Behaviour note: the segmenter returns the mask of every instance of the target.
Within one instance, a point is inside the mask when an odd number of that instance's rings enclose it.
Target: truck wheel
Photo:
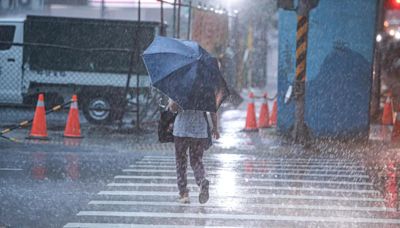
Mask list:
[[[85,117],[90,123],[95,124],[109,124],[112,120],[113,112],[112,114],[113,110],[110,100],[103,96],[100,95],[96,96],[90,96],[84,100],[83,105],[83,112]]]

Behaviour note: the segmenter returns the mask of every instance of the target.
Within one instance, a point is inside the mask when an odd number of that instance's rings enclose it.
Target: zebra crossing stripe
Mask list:
[[[215,164],[222,164],[226,165],[235,164],[235,165],[248,163],[254,165],[281,165],[294,166],[298,165],[317,166],[343,166],[360,167],[364,167],[360,164],[350,163],[338,163],[316,162],[290,162],[282,161],[278,162],[272,161],[251,161],[253,160],[248,161],[244,160],[240,161],[234,161],[208,160],[204,159],[203,161],[206,163]],[[134,163],[157,164],[175,164],[175,160],[139,160]]]
[[[365,170],[361,168],[351,169],[352,168],[332,167],[317,167],[295,166],[291,167],[275,166],[252,166],[252,169],[255,170],[259,169],[263,170],[286,171],[320,171],[344,171],[361,172],[365,172]],[[148,165],[142,164],[136,164],[134,165],[130,165],[129,168],[148,168],[171,169],[176,169],[175,165],[168,165],[146,164]],[[205,167],[212,169],[222,170],[225,169],[239,171],[246,169],[245,165],[241,165],[233,166],[222,165],[219,167],[215,167],[215,165],[213,165],[205,163]]]
[[[293,167],[296,168],[307,168],[311,169],[316,168],[331,169],[329,168],[344,169],[349,169],[353,170],[362,169],[365,167],[359,166],[342,166],[322,165],[289,165],[269,164],[250,164],[253,168],[257,167],[268,168],[279,167],[284,168],[282,167],[289,168]],[[175,167],[175,163],[160,163],[136,162],[135,164],[130,166],[139,165],[148,165],[162,167]],[[210,165],[220,165],[224,167],[237,167],[244,166],[244,164],[237,164],[231,163],[233,164],[224,163],[216,164],[212,164],[205,162],[205,164]]]
[[[354,167],[363,168],[364,166],[359,164],[345,163],[320,163],[298,162],[294,163],[286,162],[249,162],[243,161],[239,162],[235,162],[213,161],[209,161],[203,160],[203,162],[208,164],[229,165],[242,165],[247,164],[255,166],[322,166],[326,166],[331,167],[329,166],[340,167]],[[168,164],[175,165],[175,161],[146,161],[140,160],[142,161],[136,161],[135,164],[164,164],[164,165]]]
[[[246,162],[254,164],[306,164],[304,165],[309,164],[330,165],[349,165],[358,166],[362,165],[359,163],[352,162],[348,162],[320,161],[287,161],[283,160],[279,161],[269,160],[248,160],[232,161],[228,161],[212,159],[203,159],[204,162],[213,163],[229,164],[231,163],[238,164]],[[154,162],[165,162],[163,163],[170,162],[175,162],[175,160],[173,159],[159,159],[161,160],[153,159],[143,159],[136,161],[139,162],[145,162],[149,163]]]
[[[330,206],[308,205],[272,204],[255,204],[246,204],[245,207],[247,208],[268,209],[280,209],[311,210],[317,210],[340,211],[360,211],[383,212],[394,212],[397,210],[393,208],[381,207],[362,207],[354,206],[356,207],[338,206]],[[197,203],[183,204],[176,202],[164,202],[156,201],[158,202],[150,201],[107,201],[95,200],[88,203],[90,205],[114,205],[137,206],[150,206],[185,207],[199,207],[222,208],[230,208],[229,205],[218,204],[208,203],[204,205]]]
[[[304,195],[291,195],[269,194],[257,194],[253,195],[249,194],[241,194],[236,192],[234,193],[224,193],[223,196],[226,197],[242,198],[247,199],[256,199],[260,198],[267,199],[291,199],[314,200],[320,200],[339,201],[337,200],[344,201],[352,201],[375,202],[384,202],[384,199],[380,198],[355,197],[342,197],[326,196]],[[99,195],[130,196],[177,196],[177,193],[173,192],[149,191],[102,191],[98,193]]]
[[[64,228],[201,228],[237,228],[239,227],[223,226],[203,226],[173,225],[155,225],[135,224],[126,224],[106,223],[69,223],[64,226]]]
[[[300,165],[305,166],[327,166],[352,167],[356,167],[363,168],[364,166],[363,164],[353,163],[341,163],[319,162],[290,162],[280,161],[282,162],[264,161],[257,162],[251,161],[240,161],[236,162],[226,161],[208,161],[205,159],[203,159],[203,162],[207,164],[229,165],[240,165],[249,164],[255,166],[261,166],[272,165],[279,166],[277,165],[283,166],[281,165],[290,166],[296,166]],[[171,164],[176,165],[175,160],[167,160],[163,161],[151,160],[139,160],[134,162],[136,163],[134,164]]]
[[[328,184],[347,185],[358,185],[367,186],[371,186],[374,184],[367,182],[362,182],[340,181],[329,181],[311,180],[307,180],[285,179],[281,179],[261,178],[237,178],[231,178],[233,179],[241,179],[246,181],[247,182],[253,181],[258,182],[277,182],[298,183],[307,183],[324,184]],[[118,175],[113,178],[116,179],[141,179],[145,180],[149,179],[154,180],[176,180],[176,176],[149,176],[127,175]],[[194,180],[194,177],[187,177],[188,180]]]
[[[236,221],[244,220],[248,220],[255,221],[253,220],[270,221],[287,221],[312,222],[353,223],[362,223],[385,224],[400,224],[400,219],[390,219],[368,218],[346,217],[325,217],[303,216],[270,216],[266,215],[232,214],[220,214],[216,213],[214,214],[192,213],[173,213],[151,212],[134,212],[112,211],[82,211],[77,214],[77,216],[94,216],[117,217],[129,217],[133,218],[135,217],[158,218],[197,219],[205,219],[238,220]]]
[[[355,175],[351,174],[347,175],[333,174],[320,174],[300,173],[291,173],[271,172],[261,172],[251,171],[248,173],[253,174],[274,175],[286,175],[293,176],[320,177],[339,177],[360,178],[369,178],[369,176],[367,175]],[[173,169],[167,170],[147,169],[123,169],[122,172],[126,172],[127,173],[131,172],[150,173],[176,173],[176,170],[171,170]],[[219,175],[224,173],[226,171],[222,170],[218,170],[220,171],[208,171],[207,174],[210,175]],[[193,171],[189,170],[188,170],[190,174]],[[230,170],[225,170],[228,171]]]
[[[289,169],[285,168],[277,168],[271,167],[265,166],[267,167],[253,167],[253,170],[259,170],[286,171],[296,171],[301,172],[299,171],[314,172],[342,172],[365,173],[365,170],[361,169],[352,170],[344,169],[309,169],[299,168],[301,169],[293,168]],[[130,165],[129,168],[142,168],[145,170],[148,168],[152,169],[156,168],[165,169],[175,170],[175,166],[167,166],[147,165]],[[241,167],[222,167],[218,168],[214,167],[207,167],[207,170],[229,170],[240,171],[244,171],[245,167],[243,166]]]
[[[375,190],[365,190],[359,189],[361,190],[353,189],[343,189],[337,188],[339,189],[329,188],[318,188],[310,187],[312,188],[306,187],[286,187],[266,186],[262,186],[252,185],[250,186],[235,186],[236,189],[245,190],[279,190],[302,191],[311,191],[316,192],[314,191],[327,192],[338,192],[349,193],[372,194],[379,194],[379,191]],[[110,183],[106,186],[113,187],[172,187],[176,188],[176,184],[172,184],[150,183]],[[196,185],[188,185],[188,187],[194,188],[198,188],[198,186]],[[210,190],[211,189],[215,188],[215,186],[210,186]]]
[[[267,159],[263,158],[259,160],[255,157],[253,158],[254,160],[253,161],[263,161],[261,160],[270,161],[281,161],[285,162],[296,161],[322,161],[320,162],[328,161],[347,162],[357,162],[355,161],[349,161],[337,159],[321,158],[275,158],[269,158]],[[176,159],[172,156],[147,156],[147,155],[143,157],[143,160],[147,159],[152,160],[163,160],[161,159],[168,160],[172,160]],[[241,161],[245,160],[241,157],[236,158],[238,159],[230,159],[233,161]],[[204,159],[207,160],[218,160],[220,159],[214,158],[205,157]],[[217,155],[213,157],[218,157],[218,155]]]
[[[289,161],[287,162],[296,161],[312,161],[333,162],[345,162],[349,163],[351,162],[355,163],[360,161],[356,159],[354,160],[349,159],[321,158],[298,158],[272,157],[260,156],[258,157],[249,155],[241,156],[236,156],[232,154],[216,154],[209,156],[207,156],[208,154],[204,156],[205,161],[206,160],[217,160],[234,161],[234,162],[247,160],[256,161]],[[147,160],[174,160],[175,156],[174,155],[170,156],[152,157],[146,155],[138,159]]]
[[[395,208],[386,208],[384,204],[385,200],[381,197],[380,192],[373,189],[373,184],[369,182],[358,182],[360,178],[369,178],[365,171],[360,164],[342,162],[334,164],[325,162],[328,160],[315,160],[319,164],[310,164],[311,159],[295,160],[302,164],[289,163],[294,160],[279,159],[279,163],[272,164],[269,159],[266,163],[250,161],[251,171],[246,173],[245,160],[238,156],[241,159],[215,160],[204,161],[208,165],[217,165],[221,167],[210,167],[211,181],[217,184],[224,178],[240,182],[235,185],[235,192],[225,191],[220,191],[214,183],[210,187],[211,194],[218,199],[205,205],[197,203],[198,186],[193,183],[194,178],[190,176],[188,188],[192,190],[191,204],[183,204],[173,201],[167,201],[172,197],[179,197],[176,191],[175,161],[173,157],[145,156],[143,160],[139,161],[123,170],[124,175],[118,175],[114,177],[115,182],[107,184],[107,190],[98,192],[97,200],[92,200],[88,204],[92,206],[104,206],[100,209],[80,211],[77,215],[82,223],[67,223],[64,228],[129,228],[134,227],[143,228],[202,227],[206,226],[167,225],[161,224],[157,225],[89,222],[96,217],[103,217],[104,221],[113,217],[123,220],[132,219],[165,219],[169,220],[192,219],[209,221],[215,219],[222,221],[231,221],[234,226],[250,221],[275,221],[316,223],[323,222],[327,225],[340,223],[357,224],[400,224],[399,219],[367,217],[370,212],[396,212]],[[243,200],[242,207],[252,209],[287,209],[297,211],[301,210],[332,211],[366,212],[365,217],[350,217],[278,215],[261,213],[251,214],[246,211],[236,214],[225,212],[209,213],[179,213],[165,211],[161,212],[126,211],[120,207],[114,211],[110,210],[116,206],[149,207],[158,207],[215,208],[215,210],[222,210],[233,206],[228,203],[232,200]],[[330,177],[358,178],[358,181],[329,181]],[[246,201],[255,199],[277,199],[276,204],[268,201],[264,204],[256,201],[254,204]],[[257,194],[246,192],[246,190],[273,190],[268,194]],[[322,180],[300,180],[296,177],[321,177]],[[281,186],[272,183],[291,183],[299,187]],[[115,187],[148,187],[145,189],[124,189]],[[369,202],[365,206],[358,207],[356,202]],[[277,178],[282,175],[295,176],[289,179]],[[317,205],[321,201],[333,202],[326,205]],[[224,173],[233,173],[233,177],[224,177]],[[266,178],[254,176],[252,174],[265,174]],[[210,228],[229,228],[224,226],[208,226]],[[340,193],[357,193],[348,197]],[[157,197],[164,201],[147,201]],[[308,204],[296,204],[294,200],[299,200]],[[162,183],[161,180],[174,180],[174,183],[170,182]],[[126,200],[121,200],[119,196],[125,196]],[[303,171],[306,173],[293,173],[296,171]],[[247,183],[240,186],[241,180]],[[343,206],[334,204],[343,202]],[[278,175],[275,180],[271,175]],[[156,189],[161,187],[167,187],[167,189]],[[148,183],[150,179],[156,183]],[[279,192],[283,190],[294,192]],[[322,184],[314,187],[313,184]],[[160,173],[167,176],[156,175]],[[251,174],[247,179],[246,174]],[[291,203],[280,203],[287,201]],[[256,185],[251,184],[252,180]],[[302,184],[312,184],[307,186]]]

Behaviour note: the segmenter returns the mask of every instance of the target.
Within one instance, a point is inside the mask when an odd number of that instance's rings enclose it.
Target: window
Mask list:
[[[14,26],[0,26],[0,50],[7,50],[11,48],[13,40],[16,27]]]

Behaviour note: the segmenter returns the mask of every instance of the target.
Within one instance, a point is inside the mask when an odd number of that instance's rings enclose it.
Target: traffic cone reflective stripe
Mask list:
[[[265,101],[263,103],[261,107],[261,108],[258,125],[259,128],[266,128],[270,127],[269,114],[269,110],[267,97],[268,97],[266,92],[264,95],[264,97]]]
[[[71,107],[69,108],[74,109],[78,109],[78,106],[76,101],[74,101],[71,103]]]
[[[250,103],[248,104],[246,120],[245,129],[243,130],[248,131],[256,131],[258,130],[257,125],[255,110],[254,98],[254,94],[252,93],[250,93],[249,96],[251,99]]]
[[[46,112],[44,102],[44,96],[43,94],[39,94],[37,105],[35,111],[34,117],[30,134],[29,133],[28,139],[48,139],[47,129],[46,118]]]
[[[270,125],[272,126],[276,126],[277,124],[277,100],[275,99],[273,106],[273,107],[270,119]]]
[[[382,125],[393,125],[393,111],[391,99],[391,95],[389,95],[386,100],[385,105],[384,103],[384,108],[382,118]]]
[[[64,137],[82,138],[81,134],[79,117],[79,113],[77,100],[77,96],[75,95],[73,95],[69,113],[65,129],[64,133]]]

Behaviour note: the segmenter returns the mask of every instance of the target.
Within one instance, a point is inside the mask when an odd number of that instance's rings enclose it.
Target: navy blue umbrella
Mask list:
[[[150,76],[152,85],[158,89],[169,97],[185,110],[198,110],[212,112],[216,112],[224,100],[230,94],[225,81],[220,73],[217,60],[204,50],[200,45],[195,42],[164,37],[156,37],[150,45],[144,52],[142,56],[148,72]]]

